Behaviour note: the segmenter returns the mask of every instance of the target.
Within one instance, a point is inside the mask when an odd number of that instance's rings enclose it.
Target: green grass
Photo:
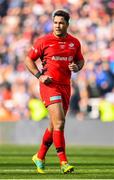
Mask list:
[[[0,179],[114,179],[114,147],[69,147],[67,148],[67,152],[68,158],[71,164],[75,166],[75,170],[74,173],[70,174],[65,174],[65,175],[60,173],[59,161],[56,155],[55,149],[52,147],[49,151],[46,160],[46,174],[44,175],[37,174],[35,165],[32,163],[31,159],[32,155],[36,153],[37,149],[37,146],[31,146],[3,145],[5,146],[0,146]]]

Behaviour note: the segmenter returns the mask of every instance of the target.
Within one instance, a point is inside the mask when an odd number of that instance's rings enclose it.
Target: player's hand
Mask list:
[[[69,64],[69,67],[70,71],[77,72],[79,71],[79,69],[77,65],[78,64],[76,64],[73,62]]]
[[[52,77],[51,77],[47,75],[41,75],[39,79],[40,81],[41,82],[45,84],[50,84],[52,81]]]

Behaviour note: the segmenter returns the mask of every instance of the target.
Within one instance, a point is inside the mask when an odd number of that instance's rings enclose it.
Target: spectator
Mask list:
[[[82,40],[83,53],[86,60],[86,67],[82,73],[72,79],[78,82],[75,90],[73,86],[73,92],[72,100],[71,107],[72,110],[77,113],[74,109],[84,113],[84,117],[87,112],[88,103],[90,98],[101,98],[101,95],[111,92],[114,86],[114,49],[113,20],[114,18],[113,13],[114,1],[93,1],[87,0],[89,1],[81,0],[83,1],[73,0],[48,0],[50,1],[42,0],[38,0],[34,1],[30,0],[12,0],[8,1],[2,0],[0,2],[0,93],[0,98],[6,105],[7,103],[6,96],[11,98],[9,110],[15,110],[20,115],[28,118],[26,104],[31,96],[30,97],[31,92],[36,95],[38,92],[35,87],[36,80],[34,78],[34,89],[31,89],[31,83],[32,83],[28,73],[25,68],[23,63],[26,53],[33,42],[37,36],[41,36],[51,31],[52,29],[52,24],[50,20],[50,17],[54,9],[63,8],[67,9],[70,12],[72,21],[70,22],[70,26],[69,31],[78,37],[78,39]],[[3,88],[3,84],[6,84],[6,82],[11,85],[11,91],[9,94],[9,89],[7,87]],[[80,98],[76,99],[76,94],[78,88],[80,92]],[[21,105],[19,105],[19,101],[20,97],[23,97]],[[15,96],[18,96],[17,100],[16,100]],[[24,107],[24,111],[22,110]]]
[[[80,111],[79,103],[80,99],[80,95],[78,86],[74,81],[73,83],[71,91],[71,95],[70,106],[69,114],[72,116],[76,116]]]
[[[97,65],[96,72],[96,82],[101,94],[101,96],[111,91],[113,87],[113,78],[109,68],[109,63],[107,62],[101,62]]]

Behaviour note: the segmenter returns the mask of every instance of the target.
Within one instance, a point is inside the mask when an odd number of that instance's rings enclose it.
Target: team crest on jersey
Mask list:
[[[71,48],[75,47],[74,46],[74,43],[70,43],[69,46]]]

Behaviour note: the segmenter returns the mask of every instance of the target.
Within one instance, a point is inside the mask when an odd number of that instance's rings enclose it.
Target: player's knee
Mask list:
[[[55,126],[54,129],[63,130],[64,129],[65,121],[58,121]]]

